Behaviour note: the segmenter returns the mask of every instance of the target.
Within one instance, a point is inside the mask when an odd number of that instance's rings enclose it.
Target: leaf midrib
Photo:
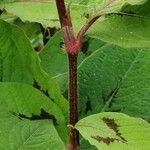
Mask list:
[[[33,135],[35,135],[35,134],[40,128],[40,126],[31,134],[30,135],[26,140],[18,149],[18,150],[22,150],[20,149],[25,145],[26,145]]]

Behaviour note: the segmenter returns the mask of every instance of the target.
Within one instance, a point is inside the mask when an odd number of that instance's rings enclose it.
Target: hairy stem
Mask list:
[[[69,99],[69,123],[72,128],[70,128],[69,135],[69,139],[68,150],[78,150],[79,148],[79,134],[77,130],[72,127],[77,123],[78,119],[78,103],[77,99],[78,95],[77,86],[77,58],[78,52],[80,48],[80,42],[77,41],[73,31],[71,19],[69,12],[66,9],[65,5],[64,0],[56,0],[57,9],[58,11],[61,28],[63,33],[64,41],[65,48],[68,54],[69,66],[69,95],[68,93]]]
[[[66,26],[68,26],[72,27],[72,25],[69,13],[67,11],[64,0],[56,0],[56,4],[58,12],[60,23],[62,28]]]
[[[74,35],[72,24],[71,18],[70,15],[69,10],[67,10],[65,5],[64,0],[56,0],[56,2],[58,13],[61,26],[61,27],[63,34],[64,43],[66,51],[69,51],[67,52],[72,51],[69,49],[72,49],[72,46],[75,45],[76,41],[76,39]]]
[[[70,111],[69,118],[70,121],[69,122],[71,126],[73,126],[77,123],[78,119],[78,102],[77,98],[78,100],[77,83],[77,54],[68,54],[69,66],[69,100],[70,108],[69,113]],[[73,128],[70,128],[69,143],[68,149],[71,150],[78,150],[79,148],[79,134],[77,130]]]

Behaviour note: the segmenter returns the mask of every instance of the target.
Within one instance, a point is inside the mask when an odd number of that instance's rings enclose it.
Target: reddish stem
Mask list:
[[[67,11],[65,5],[64,0],[56,0],[57,10],[58,10],[59,18],[63,34],[65,48],[68,53],[77,53],[80,48],[80,47],[77,46],[81,44],[77,44],[80,42],[77,41],[75,36],[74,33],[72,25],[72,23],[69,11]]]
[[[77,92],[78,94],[77,87],[77,54],[68,54],[69,64],[69,99],[70,109],[69,113],[70,111],[69,117],[70,121],[70,125],[75,126],[76,122],[77,124],[78,118],[78,97]],[[69,142],[69,146],[68,149],[71,150],[78,150],[79,148],[79,134],[77,130],[73,128],[70,128]]]
[[[77,54],[80,48],[80,43],[76,38],[73,31],[71,19],[69,13],[70,12],[67,12],[65,5],[64,0],[56,0],[56,3],[58,11],[61,27],[63,32],[65,48],[68,54],[69,66],[69,103],[70,107],[69,112],[69,124],[74,127],[78,120],[78,111],[77,90]],[[73,128],[70,128],[68,150],[78,150],[79,148],[79,134],[77,130]]]
[[[81,42],[83,37],[85,33],[89,28],[100,16],[92,17],[94,18],[89,19],[81,29],[76,39],[73,31],[71,18],[69,13],[66,9],[65,5],[64,0],[56,0],[57,10],[58,10],[59,18],[61,26],[63,32],[64,42],[65,48],[68,54],[69,66],[69,103],[70,107],[69,112],[69,123],[72,127],[71,129],[70,127],[69,137],[69,141],[68,150],[79,150],[79,134],[77,130],[73,128],[77,122],[78,120],[78,103],[77,99],[78,99],[77,80],[77,59],[78,53],[81,47]]]
[[[66,26],[68,26],[72,27],[72,23],[69,15],[66,9],[64,0],[56,0],[56,4],[59,17],[60,23],[62,28]]]

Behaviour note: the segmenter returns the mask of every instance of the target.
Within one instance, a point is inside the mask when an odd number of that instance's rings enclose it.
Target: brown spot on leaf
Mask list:
[[[97,140],[99,142],[103,142],[107,144],[107,145],[111,145],[109,144],[112,143],[116,140],[118,141],[118,139],[113,138],[109,137],[105,137],[95,136],[91,136],[92,138]]]
[[[98,141],[98,142],[102,142],[108,145],[109,145],[115,141],[119,141],[123,143],[127,143],[127,141],[122,135],[119,131],[118,125],[116,124],[114,119],[106,118],[104,118],[102,119],[107,126],[114,131],[117,137],[116,138],[110,137],[95,136],[91,136],[91,138],[92,138]]]
[[[126,143],[127,141],[122,135],[119,131],[118,126],[115,122],[115,120],[113,119],[107,118],[103,118],[103,120],[109,128],[113,130],[116,134],[116,136],[120,138],[123,143]]]

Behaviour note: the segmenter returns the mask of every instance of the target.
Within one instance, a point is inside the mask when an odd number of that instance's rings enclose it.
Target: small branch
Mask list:
[[[87,21],[83,27],[81,28],[77,36],[77,39],[80,41],[82,41],[83,37],[90,27],[102,16],[98,15],[93,17],[92,17],[89,19]]]
[[[83,37],[90,27],[103,15],[96,15],[95,13],[95,15],[89,18],[85,24],[81,29],[78,34],[77,37],[81,42],[83,38]],[[111,4],[115,2],[117,0],[110,0],[98,11],[101,11],[105,9]]]
[[[82,41],[83,37],[88,30],[100,17],[105,16],[103,15],[95,15],[97,16],[93,16],[86,21],[86,22],[82,27],[78,33],[77,38],[79,41]],[[119,13],[109,13],[104,15],[109,15],[107,16],[112,15],[123,15],[137,17],[143,17],[135,14],[131,14],[122,12],[117,12]]]

